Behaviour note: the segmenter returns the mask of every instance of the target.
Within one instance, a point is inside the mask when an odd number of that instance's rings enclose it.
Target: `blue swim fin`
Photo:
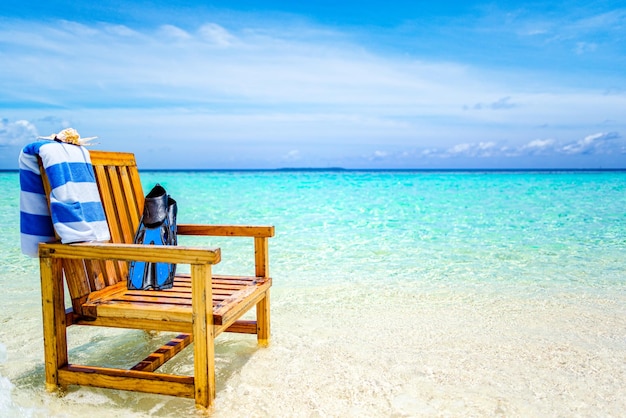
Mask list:
[[[157,184],[145,198],[144,212],[134,239],[134,243],[149,245],[177,245],[176,226],[177,205],[175,200],[168,196],[163,187]],[[157,263],[134,261],[129,266],[128,289],[145,290],[159,290],[172,288],[177,265],[168,263]]]

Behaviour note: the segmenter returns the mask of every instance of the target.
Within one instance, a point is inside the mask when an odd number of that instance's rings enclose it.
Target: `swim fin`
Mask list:
[[[138,229],[134,238],[134,243],[150,245],[177,245],[176,225],[177,207],[176,201],[169,196],[163,187],[158,184],[145,196],[144,211]],[[176,264],[132,261],[129,268],[128,283],[128,289],[141,290],[160,290],[172,288],[176,269]]]

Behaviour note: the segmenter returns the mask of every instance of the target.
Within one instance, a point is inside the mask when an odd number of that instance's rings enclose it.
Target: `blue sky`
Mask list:
[[[55,1],[2,0],[0,20],[0,168],[15,168],[20,147],[36,138],[73,126],[84,136],[99,136],[97,148],[135,152],[142,168],[269,168],[292,167],[402,168],[626,168],[626,6],[623,1],[503,2],[463,1],[360,2],[215,1]]]

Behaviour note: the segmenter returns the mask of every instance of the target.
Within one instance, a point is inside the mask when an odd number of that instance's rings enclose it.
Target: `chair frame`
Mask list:
[[[193,225],[178,224],[177,234],[182,235],[247,237],[254,240],[255,276],[213,276],[211,267],[221,261],[220,248],[203,248],[183,246],[158,246],[131,244],[143,207],[143,194],[134,154],[92,151],[91,157],[98,186],[112,236],[110,243],[41,243],[39,249],[44,339],[46,387],[50,392],[69,385],[83,385],[194,398],[199,409],[211,409],[215,395],[215,338],[224,331],[257,335],[259,346],[268,346],[270,338],[270,290],[268,238],[274,236],[274,226]],[[67,329],[71,325],[96,326],[176,332],[182,333],[128,370],[69,363]],[[162,262],[190,265],[190,275],[177,275],[173,289],[162,291],[129,291],[125,285],[129,261]],[[194,376],[182,376],[154,372],[192,342],[194,353]],[[256,308],[256,320],[239,319],[252,308]],[[71,299],[72,308],[66,308],[64,280]],[[50,187],[42,169],[42,178],[49,197]]]

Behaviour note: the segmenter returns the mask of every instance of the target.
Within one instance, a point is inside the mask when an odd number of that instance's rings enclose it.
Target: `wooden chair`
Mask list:
[[[249,237],[254,239],[255,274],[249,277],[233,276],[213,276],[211,267],[220,261],[220,250],[180,246],[153,246],[132,244],[143,208],[144,196],[134,154],[96,151],[91,151],[91,158],[112,238],[110,243],[40,244],[39,254],[43,311],[46,387],[51,390],[70,385],[84,385],[194,398],[198,408],[210,408],[215,395],[214,340],[222,331],[255,334],[260,345],[268,345],[270,336],[270,279],[268,266],[268,238],[274,235],[273,226],[178,225],[178,235],[227,236]],[[66,328],[72,325],[95,326],[178,332],[183,333],[128,370],[73,364],[69,362]],[[133,260],[151,262],[163,262],[190,265],[190,274],[177,275],[173,289],[159,291],[131,291],[127,289],[128,262]],[[194,376],[182,376],[153,372],[192,342],[194,353]],[[67,285],[72,307],[65,309],[63,276]],[[242,315],[256,306],[256,320],[241,320]],[[49,196],[49,186],[44,173],[44,183]]]

